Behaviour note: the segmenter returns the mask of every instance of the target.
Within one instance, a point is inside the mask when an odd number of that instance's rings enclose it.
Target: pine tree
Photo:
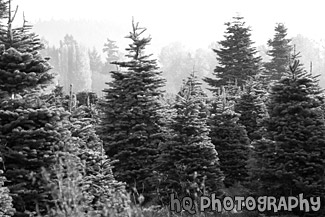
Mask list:
[[[91,76],[92,81],[92,85],[91,90],[97,94],[98,96],[102,96],[103,94],[103,92],[102,92],[106,87],[105,81],[106,83],[110,77],[108,70],[106,74],[101,73],[103,72],[103,70],[104,64],[101,59],[101,56],[98,51],[94,48],[93,49],[93,50],[89,52],[90,69],[92,73],[92,78]]]
[[[44,47],[35,33],[30,33],[31,26],[27,24],[25,20],[22,27],[16,28],[12,28],[12,24],[14,20],[11,9],[11,0],[3,4],[8,7],[7,25],[2,24],[0,30],[0,71],[1,69],[0,80],[1,90],[11,94],[14,94],[30,88],[47,86],[49,82],[53,79],[53,75],[48,70],[51,68],[46,59],[41,56],[38,51]],[[0,21],[4,23],[4,20]]]
[[[41,167],[49,167],[53,161],[53,152],[58,149],[64,133],[64,129],[60,127],[60,123],[67,115],[63,110],[52,106],[40,99],[40,89],[50,82],[53,76],[49,71],[51,68],[47,61],[38,53],[38,49],[43,47],[33,33],[28,33],[28,29],[25,24],[21,29],[11,29],[10,25],[13,20],[9,12],[8,20],[9,25],[3,28],[0,37],[3,48],[0,54],[1,85],[0,90],[3,94],[0,105],[0,136],[1,140],[0,149],[3,156],[4,174],[8,182],[7,184],[13,196],[13,204],[17,211],[14,215],[28,215],[27,212],[34,212],[38,204],[42,212],[46,206],[39,204],[47,198],[40,173]],[[10,10],[11,2],[8,2]]]
[[[117,46],[115,41],[111,40],[108,38],[107,37],[107,41],[104,45],[103,51],[106,55],[106,60],[102,69],[102,73],[107,74],[111,71],[114,70],[114,66],[111,62],[118,61],[119,57],[119,55],[118,46]]]
[[[101,121],[101,128],[100,133],[104,143],[104,147],[107,154],[112,160],[118,160],[113,170],[117,179],[127,183],[129,187],[135,193],[145,193],[146,200],[150,198],[150,194],[155,188],[155,186],[150,186],[149,180],[152,175],[155,160],[158,155],[158,145],[163,140],[161,119],[162,119],[160,112],[161,106],[158,100],[162,95],[161,87],[163,86],[165,81],[161,77],[161,73],[159,70],[155,59],[150,59],[150,55],[145,55],[145,48],[152,39],[149,37],[142,37],[142,34],[147,30],[132,22],[132,30],[127,38],[132,39],[132,44],[126,49],[129,53],[125,56],[129,59],[125,62],[113,62],[122,69],[111,73],[113,81],[107,84],[110,87],[104,90],[105,96],[102,106],[103,118]]]
[[[76,92],[87,90],[89,91],[92,85],[91,81],[91,72],[89,55],[87,50],[84,46],[80,44],[74,39],[72,35],[65,35],[64,40],[60,42],[60,46],[59,50],[60,54],[59,64],[60,68],[59,69],[60,79],[66,93],[69,91],[70,84],[73,84],[74,88]]]
[[[212,142],[219,154],[221,170],[225,173],[225,178],[224,183],[226,187],[230,187],[236,184],[246,182],[248,177],[247,163],[250,153],[250,141],[248,137],[245,129],[242,125],[238,123],[239,118],[239,114],[234,112],[232,107],[231,109],[224,95],[218,97],[211,102],[210,115],[208,123],[211,130],[209,135]]]
[[[234,107],[234,111],[240,114],[239,118],[238,123],[246,127],[247,134],[251,142],[252,141],[257,139],[261,139],[261,125],[260,123],[266,115],[266,107],[263,101],[263,97],[265,96],[266,92],[263,88],[258,79],[254,77],[245,84],[244,92],[240,97],[240,98],[236,103]]]
[[[4,187],[5,181],[7,181],[6,177],[3,174],[3,170],[0,169],[0,216],[9,217],[13,215],[15,211],[13,208],[12,199],[12,198],[9,193],[10,193],[9,189],[6,187]],[[2,1],[0,1],[0,18],[2,19],[6,17],[8,12],[8,10],[6,2]],[[2,165],[3,161],[1,151],[0,154],[0,165]],[[6,94],[1,93],[2,96],[1,97]]]
[[[169,194],[173,193],[179,198],[186,196],[196,197],[201,195],[205,195],[209,193],[215,193],[219,191],[223,185],[223,175],[220,169],[218,155],[209,137],[209,128],[207,125],[208,109],[206,103],[206,96],[201,88],[201,84],[193,73],[187,80],[176,97],[176,101],[174,105],[176,112],[170,125],[171,133],[170,138],[162,146],[161,156],[158,161],[160,166],[159,170],[162,180],[158,181],[160,197],[163,203],[167,203],[169,198]]]
[[[23,26],[17,28],[13,28],[13,22],[15,18],[18,9],[18,5],[15,10],[16,11],[12,11],[12,7],[11,0],[7,1],[2,1],[3,7],[8,7],[7,16],[0,18],[7,18],[7,25],[2,24],[0,31],[0,44],[4,45],[4,49],[15,48],[19,52],[23,52],[21,53],[28,52],[33,53],[33,51],[38,51],[44,48],[44,46],[41,42],[40,38],[35,33],[30,31],[32,29],[32,25],[28,25],[24,16]]]
[[[6,180],[7,179],[3,176],[3,172],[4,171],[0,170],[0,216],[3,217],[9,217],[13,215],[15,211],[13,208],[12,202],[12,198],[9,193],[9,189],[6,187],[4,187],[4,183]],[[2,163],[2,159],[0,156],[0,163]]]
[[[46,215],[48,210],[55,202],[47,181],[43,176],[42,171],[47,171],[52,179],[55,174],[54,168],[58,160],[58,155],[69,156],[77,160],[73,163],[82,164],[80,169],[86,167],[84,181],[88,182],[82,193],[89,195],[88,207],[102,212],[103,206],[110,206],[118,209],[123,208],[125,195],[124,185],[114,179],[111,169],[111,162],[104,153],[102,142],[95,133],[95,129],[90,120],[89,114],[84,114],[82,109],[72,114],[67,111],[70,105],[62,94],[62,88],[58,87],[49,95],[43,93],[40,88],[52,80],[52,75],[48,72],[51,68],[46,59],[42,58],[37,49],[44,46],[31,43],[40,41],[32,38],[18,45],[13,44],[16,48],[12,47],[6,48],[0,54],[0,70],[9,76],[11,72],[24,75],[30,72],[35,74],[41,78],[32,82],[25,78],[21,83],[17,82],[13,89],[11,83],[4,79],[0,89],[2,96],[0,103],[0,152],[3,158],[4,175],[8,181],[7,186],[12,194],[14,206],[16,210],[15,216]],[[78,179],[80,171],[75,171],[77,175],[72,177]],[[31,34],[22,35],[23,39]],[[69,165],[59,165],[64,168]],[[56,184],[57,179],[51,181]],[[118,203],[114,199],[121,199]],[[79,180],[70,180],[74,182]]]
[[[287,28],[282,23],[278,23],[275,28],[275,34],[273,40],[270,39],[268,42],[268,47],[269,45],[270,49],[267,54],[271,57],[271,61],[264,64],[265,67],[267,71],[269,81],[272,80],[280,80],[280,79],[284,74],[288,72],[289,68],[288,67],[290,62],[290,58],[292,47],[290,44],[291,40],[286,38],[287,34]]]
[[[325,128],[324,121],[319,115],[318,111],[324,102],[324,97],[321,95],[322,91],[317,83],[317,76],[313,76],[305,71],[296,59],[294,63],[290,68],[290,74],[278,81],[272,86],[270,96],[270,102],[268,105],[269,118],[264,121],[266,132],[263,139],[258,141],[254,144],[255,148],[256,162],[257,166],[254,172],[256,176],[260,181],[260,193],[264,195],[270,195],[278,197],[283,196],[297,196],[302,192],[305,198],[321,196],[321,203],[324,203],[324,190],[325,183],[324,178],[325,154]],[[300,216],[319,216],[325,213],[323,205],[319,212],[309,214],[294,210]]]
[[[56,163],[54,171],[45,170],[45,174],[49,174],[55,177],[51,179],[47,178],[47,183],[52,191],[52,197],[54,197],[54,207],[51,211],[58,212],[64,212],[61,207],[68,206],[65,202],[70,203],[68,198],[63,195],[76,191],[76,194],[82,194],[79,199],[72,196],[72,203],[77,199],[82,204],[74,208],[66,207],[72,213],[76,216],[86,215],[92,212],[99,215],[109,212],[114,213],[125,212],[129,204],[124,184],[116,181],[112,171],[112,163],[105,153],[102,141],[96,133],[95,129],[98,123],[98,109],[92,98],[92,93],[83,92],[77,93],[77,98],[82,99],[80,105],[70,108],[71,104],[69,103],[70,99],[64,96],[62,91],[63,87],[58,86],[51,94],[43,96],[44,100],[70,111],[69,120],[64,122],[63,127],[67,130],[64,144],[65,150],[56,153]],[[68,163],[68,165],[57,164],[60,161]],[[90,96],[88,101],[85,99],[87,95]],[[73,188],[69,189],[71,183]],[[65,200],[61,201],[62,197]]]
[[[224,23],[227,27],[225,34],[225,39],[219,42],[222,48],[218,49],[213,49],[217,56],[218,63],[219,63],[215,69],[213,74],[216,78],[209,78],[207,77],[203,80],[208,83],[212,92],[217,92],[217,88],[227,84],[229,81],[233,83],[237,78],[238,86],[242,86],[249,76],[253,76],[257,74],[260,66],[261,57],[254,57],[257,52],[256,48],[251,46],[253,43],[250,38],[250,28],[245,26],[245,22],[243,21],[243,17],[237,16],[234,17],[232,22]]]
[[[87,182],[87,186],[82,190],[91,196],[89,207],[101,213],[105,208],[110,207],[114,212],[125,211],[128,205],[128,200],[125,189],[125,185],[123,183],[116,181],[112,171],[111,160],[107,158],[104,150],[102,141],[96,133],[95,127],[97,123],[96,116],[96,111],[94,107],[86,106],[83,105],[74,109],[70,117],[70,126],[68,126],[71,133],[71,137],[75,147],[72,153],[84,162],[82,170],[79,172],[83,172],[83,179]]]

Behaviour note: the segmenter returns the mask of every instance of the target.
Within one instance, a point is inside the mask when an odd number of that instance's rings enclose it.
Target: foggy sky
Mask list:
[[[313,39],[318,40],[325,37],[325,29],[323,23],[325,19],[325,14],[323,11],[323,0],[296,1],[284,0],[274,0],[270,1],[260,0],[225,0],[221,1],[215,0],[166,0],[162,1],[152,0],[94,0],[90,1],[80,0],[14,0],[13,3],[19,5],[20,11],[24,11],[26,17],[32,24],[38,20],[61,19],[77,19],[100,20],[108,20],[118,25],[125,26],[126,31],[130,31],[132,16],[142,25],[146,27],[153,38],[152,44],[158,46],[162,46],[174,41],[180,41],[187,46],[192,48],[207,47],[211,42],[222,39],[225,28],[224,23],[230,21],[237,12],[244,17],[246,22],[252,28],[252,40],[259,44],[265,44],[268,39],[273,38],[275,24],[282,21],[288,29],[288,35],[289,37],[301,34]],[[17,17],[22,16],[20,12]]]

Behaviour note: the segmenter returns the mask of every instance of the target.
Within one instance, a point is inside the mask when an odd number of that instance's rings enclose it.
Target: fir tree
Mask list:
[[[0,107],[0,133],[1,143],[0,148],[4,158],[5,172],[4,174],[8,180],[8,186],[13,195],[14,205],[17,211],[17,215],[29,215],[25,212],[32,212],[36,211],[36,206],[38,206],[42,214],[45,210],[45,202],[48,196],[44,187],[44,183],[40,174],[42,167],[49,168],[53,163],[55,159],[54,155],[56,151],[62,149],[64,145],[64,139],[67,131],[62,124],[69,114],[62,108],[58,108],[44,101],[35,93],[24,94],[22,99],[12,99],[2,100]]]
[[[266,115],[266,107],[263,101],[263,97],[265,96],[266,92],[263,88],[258,79],[254,78],[248,81],[244,89],[244,93],[240,97],[240,98],[236,103],[234,109],[235,112],[240,114],[239,118],[238,123],[246,127],[247,134],[251,142],[252,141],[257,139],[261,139],[261,125],[260,123]]]
[[[316,80],[317,76],[313,76],[305,71],[297,60],[290,67],[290,74],[280,80],[272,86],[270,96],[270,102],[268,105],[269,118],[264,121],[266,132],[263,139],[258,141],[254,144],[255,150],[256,165],[254,173],[260,181],[260,193],[264,195],[270,195],[278,197],[283,196],[297,196],[302,192],[305,198],[321,196],[321,203],[324,203],[324,190],[325,183],[324,178],[325,154],[325,128],[324,121],[319,115],[318,111],[324,102],[324,98],[320,95],[322,91],[318,85]],[[300,216],[317,216],[324,215],[324,206],[321,206],[321,210],[316,213],[304,213],[294,210]]]
[[[125,56],[129,59],[125,62],[113,62],[122,69],[111,73],[113,81],[108,83],[109,88],[104,90],[105,96],[102,106],[103,116],[100,133],[104,142],[104,147],[108,156],[113,160],[118,160],[114,168],[114,173],[117,179],[127,183],[129,187],[137,193],[144,193],[146,197],[154,190],[155,186],[150,186],[148,180],[152,175],[155,160],[158,155],[158,144],[163,140],[162,129],[161,116],[160,112],[161,106],[158,100],[162,95],[161,87],[163,86],[165,81],[161,77],[161,73],[159,70],[155,59],[150,59],[150,55],[145,55],[145,48],[152,39],[149,37],[141,37],[146,30],[145,28],[141,28],[133,22],[132,25],[132,32],[126,37],[133,41],[126,50],[130,52]]]
[[[106,87],[105,81],[106,83],[109,78],[110,80],[110,76],[107,69],[106,75],[102,73],[103,71],[104,64],[101,59],[101,56],[94,47],[93,50],[89,52],[90,69],[92,74],[91,76],[92,81],[92,85],[91,90],[97,94],[98,96],[102,96],[103,92],[102,92]]]
[[[237,16],[234,17],[232,22],[224,23],[227,27],[225,34],[225,39],[219,42],[222,48],[218,49],[213,49],[217,56],[217,59],[219,63],[215,69],[213,74],[216,78],[209,78],[207,77],[203,80],[208,83],[211,91],[216,92],[217,88],[227,84],[229,81],[233,83],[237,78],[238,86],[242,86],[249,76],[253,76],[257,74],[260,66],[261,57],[254,57],[257,52],[256,48],[252,47],[253,43],[250,38],[250,28],[245,26],[245,22],[243,21],[243,17]]]
[[[69,125],[65,125],[71,133],[71,142],[73,145],[73,150],[68,151],[71,153],[81,162],[83,162],[79,172],[83,174],[83,180],[87,183],[82,192],[88,194],[90,198],[89,199],[88,209],[90,209],[101,212],[109,206],[114,212],[125,211],[128,205],[128,200],[125,189],[125,185],[123,183],[116,181],[112,171],[111,160],[107,158],[104,150],[102,141],[96,133],[95,128],[97,121],[94,113],[96,112],[94,107],[88,107],[83,105],[74,109],[70,117]]]
[[[12,198],[9,193],[9,189],[6,187],[4,187],[4,183],[6,180],[7,179],[3,176],[3,172],[4,171],[0,170],[0,216],[3,217],[9,217],[13,215],[15,211],[13,208],[12,202]],[[0,163],[2,163],[2,159],[0,156]]]
[[[2,73],[0,90],[3,94],[0,105],[0,136],[1,140],[0,149],[3,156],[4,174],[8,182],[8,186],[13,196],[13,204],[17,211],[14,215],[28,215],[28,212],[34,212],[37,206],[44,212],[45,206],[41,204],[47,197],[46,193],[40,174],[41,167],[49,167],[53,161],[53,152],[59,148],[62,135],[65,131],[60,125],[60,121],[68,115],[63,110],[52,106],[40,99],[40,89],[50,82],[53,76],[49,71],[51,68],[47,61],[38,53],[38,49],[43,47],[38,39],[35,38],[35,34],[28,33],[26,26],[22,26],[22,30],[11,29],[10,25],[13,20],[9,12],[8,21],[8,26],[2,29],[2,33],[0,36],[3,48],[0,54],[0,69]],[[11,2],[8,2],[10,10]]]
[[[60,73],[60,82],[64,87],[64,91],[68,93],[70,84],[73,84],[75,91],[80,92],[78,91],[90,90],[92,85],[91,82],[91,72],[89,54],[86,48],[75,40],[72,35],[65,35],[64,40],[60,42],[60,50],[59,48],[60,55],[59,64],[60,68],[58,69]]]
[[[223,95],[218,97],[211,102],[210,115],[208,123],[211,130],[209,135],[212,142],[219,154],[221,170],[225,173],[225,178],[224,183],[226,187],[230,187],[236,184],[246,182],[248,177],[248,172],[246,167],[250,152],[250,141],[245,130],[244,126],[238,123],[239,118],[239,114],[234,112],[232,108],[229,107],[229,104],[226,100],[225,95]]]
[[[118,46],[117,48],[116,42],[107,38],[107,42],[104,45],[103,51],[106,55],[106,61],[104,64],[102,71],[102,73],[106,74],[113,70],[114,70],[114,66],[111,62],[118,61],[119,57]]]
[[[162,146],[161,155],[159,159],[159,168],[162,178],[158,184],[159,188],[160,198],[163,202],[167,203],[170,193],[174,193],[179,198],[186,196],[196,197],[200,195],[205,195],[209,193],[217,193],[223,186],[223,175],[220,169],[218,155],[209,137],[209,128],[207,125],[208,109],[206,103],[206,96],[201,88],[201,84],[193,73],[187,80],[176,97],[176,101],[174,105],[176,112],[170,125],[171,132],[170,138]]]
[[[0,32],[0,80],[1,90],[11,94],[14,94],[30,88],[39,87],[46,87],[53,78],[53,74],[49,73],[50,66],[47,59],[42,57],[38,51],[44,47],[35,33],[30,33],[31,26],[26,24],[25,19],[23,26],[18,28],[12,28],[12,24],[14,20],[11,9],[11,0],[4,4],[8,6],[8,10],[7,25],[1,25]],[[0,21],[4,23],[4,20]]]
[[[7,15],[0,18],[7,18],[7,25],[2,24],[0,30],[0,44],[4,45],[4,49],[15,48],[19,52],[23,52],[21,53],[28,52],[33,53],[33,51],[38,51],[44,48],[44,46],[41,42],[40,38],[35,33],[30,31],[32,29],[32,25],[27,24],[24,16],[23,26],[17,28],[13,28],[13,22],[15,18],[18,9],[18,5],[15,10],[16,11],[12,11],[12,7],[11,0],[6,1],[2,1],[2,7],[8,7]]]
[[[280,79],[284,74],[288,72],[289,69],[288,66],[290,62],[290,58],[292,47],[290,44],[291,40],[286,38],[287,36],[287,28],[282,23],[278,23],[275,28],[275,34],[273,40],[270,39],[268,42],[268,47],[269,45],[270,49],[267,54],[271,57],[271,61],[264,64],[265,68],[266,68],[269,79],[270,80],[280,80]]]

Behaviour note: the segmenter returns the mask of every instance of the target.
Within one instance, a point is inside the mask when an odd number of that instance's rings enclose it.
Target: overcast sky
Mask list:
[[[23,10],[28,21],[32,23],[38,20],[61,19],[70,19],[109,20],[119,25],[125,25],[129,27],[131,24],[132,15],[142,25],[146,27],[156,43],[167,44],[170,42],[180,40],[186,45],[190,47],[205,47],[211,42],[222,39],[225,28],[224,23],[230,21],[237,12],[244,17],[246,22],[252,29],[252,39],[259,44],[265,44],[267,40],[274,36],[274,27],[277,22],[284,22],[288,29],[289,36],[294,36],[300,33],[310,38],[317,40],[325,37],[325,25],[324,0],[295,1],[287,0],[272,0],[268,1],[260,0],[225,0],[221,1],[215,0],[120,0],[20,0],[14,0],[13,3],[20,5],[20,11]]]

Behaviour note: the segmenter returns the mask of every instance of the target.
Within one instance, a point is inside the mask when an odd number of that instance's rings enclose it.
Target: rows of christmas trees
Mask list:
[[[0,157],[1,161],[0,188],[0,216],[62,216],[100,216],[110,212],[126,212],[125,208],[128,204],[128,199],[123,183],[116,181],[112,173],[111,161],[104,152],[102,141],[96,133],[96,111],[89,106],[71,107],[72,103],[68,103],[59,87],[50,93],[44,91],[54,76],[51,72],[48,58],[43,58],[38,51],[43,48],[38,37],[34,33],[30,33],[30,27],[25,21],[22,27],[14,28],[12,26],[17,9],[12,12],[11,1],[1,1],[1,18],[2,24],[0,34],[1,47],[0,56],[0,90],[1,94],[0,105]]]
[[[304,70],[286,37],[286,29],[282,23],[276,26],[274,39],[269,41],[271,62],[262,63],[250,38],[250,28],[246,27],[242,17],[236,16],[232,22],[226,23],[225,39],[219,42],[222,48],[214,50],[219,61],[212,78],[205,78],[214,96],[209,98],[202,88],[202,84],[193,71],[183,83],[177,95],[170,97],[162,91],[165,81],[155,59],[144,51],[152,38],[143,36],[147,30],[134,21],[128,37],[130,41],[125,61],[113,61],[118,70],[111,71],[112,80],[104,91],[104,98],[97,101],[93,96],[84,92],[77,94],[80,106],[76,105],[71,93],[67,97],[59,86],[50,93],[44,91],[54,77],[47,59],[38,52],[43,48],[37,35],[30,32],[31,27],[24,22],[22,27],[12,28],[15,14],[11,7],[11,1],[0,1],[2,25],[0,31],[0,186],[0,216],[129,216],[131,204],[168,206],[171,193],[179,197],[190,196],[195,199],[201,196],[216,193],[218,197],[241,195],[246,196],[297,196],[302,192],[306,198],[320,196],[323,204],[325,189],[325,145],[324,98],[317,82],[317,78]],[[316,213],[305,213],[294,209],[294,214],[301,216],[322,216],[325,212],[323,207]]]
[[[128,62],[114,62],[120,70],[111,72],[113,80],[105,91],[105,97],[101,105],[103,117],[100,127],[105,149],[110,158],[118,161],[114,170],[117,179],[126,182],[132,194],[137,196],[134,202],[168,204],[169,195],[173,193],[179,197],[188,196],[196,197],[214,192],[222,198],[222,194],[240,195],[294,196],[302,193],[308,197],[320,196],[324,202],[324,158],[325,142],[324,138],[323,99],[322,92],[317,83],[317,77],[307,73],[299,63],[297,56],[291,49],[290,40],[286,38],[286,29],[283,24],[278,24],[275,29],[276,33],[273,40],[269,40],[271,62],[263,64],[250,40],[250,29],[246,27],[242,17],[235,17],[233,22],[227,24],[226,39],[220,42],[223,48],[215,50],[219,63],[215,70],[215,78],[205,78],[215,95],[211,99],[206,96],[194,72],[184,82],[178,94],[172,99],[166,99],[159,90],[163,83],[155,61],[145,54],[144,47],[150,43],[150,37],[140,37],[145,30],[133,23],[133,29],[129,37],[133,42],[128,49]],[[306,216],[304,212],[293,210],[296,215]],[[310,215],[319,216],[323,209]]]

